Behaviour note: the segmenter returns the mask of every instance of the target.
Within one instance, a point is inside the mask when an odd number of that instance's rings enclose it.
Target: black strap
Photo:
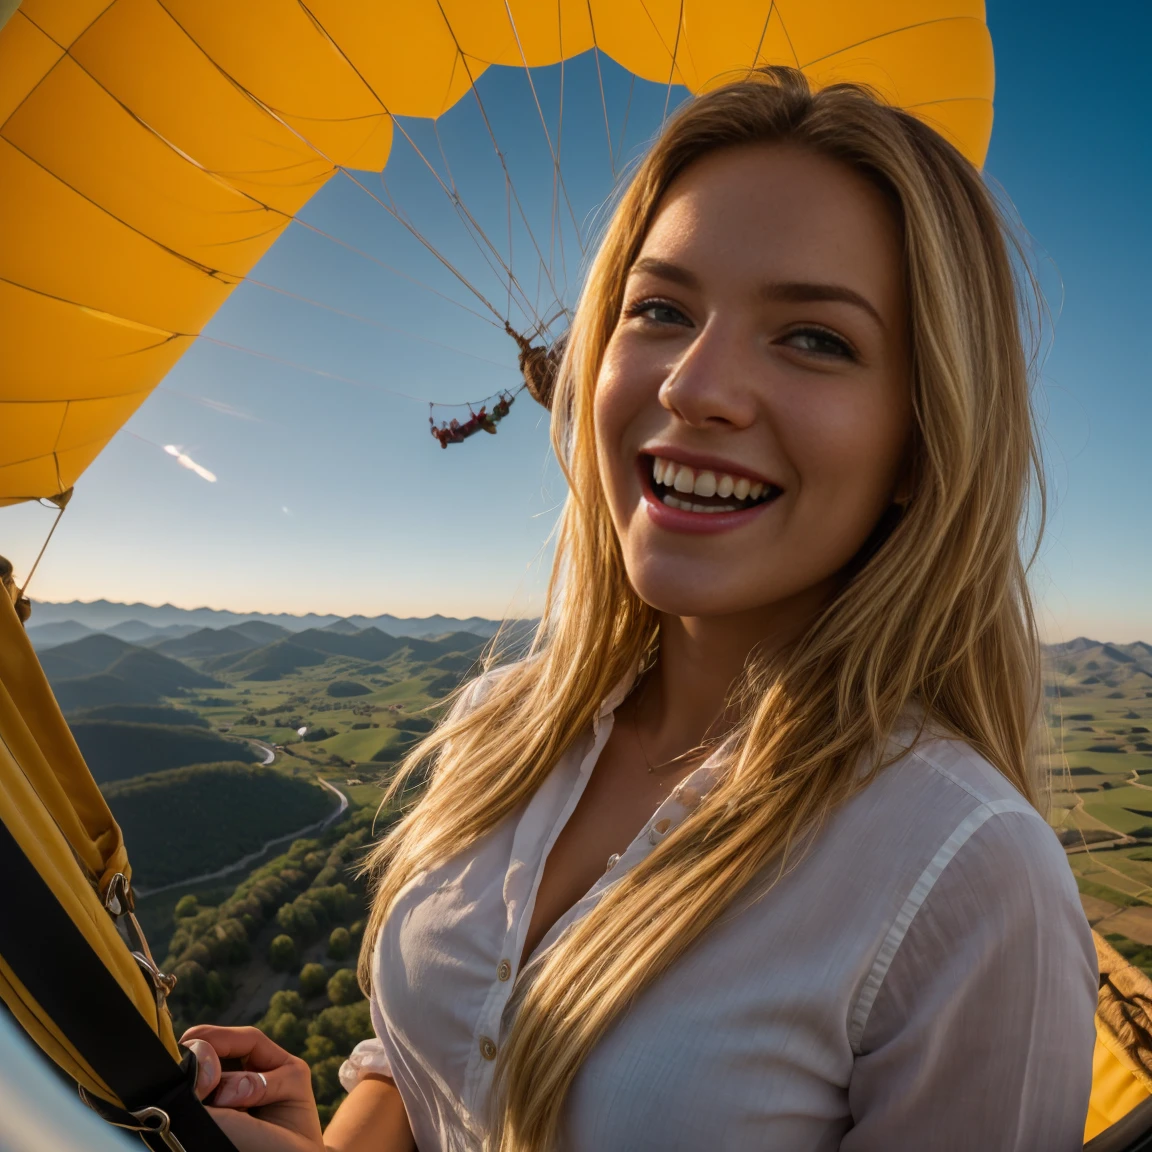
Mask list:
[[[0,954],[44,1012],[54,1021],[89,1066],[133,1112],[146,1107],[161,1107],[170,1117],[172,1132],[188,1152],[237,1152],[194,1095],[194,1059],[178,1065],[21,850],[8,828],[0,821],[0,873],[4,906],[0,914]]]

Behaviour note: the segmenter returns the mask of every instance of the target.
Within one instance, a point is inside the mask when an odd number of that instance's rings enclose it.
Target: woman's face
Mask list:
[[[842,572],[900,491],[912,420],[901,234],[891,208],[879,191],[850,168],[798,148],[765,145],[726,150],[699,161],[678,177],[665,196],[627,280],[623,309],[601,365],[595,401],[596,442],[601,476],[631,581],[642,599],[661,612],[696,618],[826,602]]]

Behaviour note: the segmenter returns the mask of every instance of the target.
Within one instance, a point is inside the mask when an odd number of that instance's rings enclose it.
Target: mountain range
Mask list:
[[[333,614],[313,614],[242,613],[208,608],[184,609],[169,605],[125,604],[99,600],[91,602],[36,602],[27,632],[38,651],[69,643],[95,633],[107,634],[129,643],[153,647],[162,642],[180,639],[205,629],[216,630],[239,626],[250,628],[272,626],[276,631],[263,636],[264,644],[292,633],[321,629],[354,633],[371,627],[392,636],[424,638],[465,631],[487,639],[495,634],[501,622],[479,617],[461,619],[437,615],[420,618],[401,618],[390,615],[341,617]]]

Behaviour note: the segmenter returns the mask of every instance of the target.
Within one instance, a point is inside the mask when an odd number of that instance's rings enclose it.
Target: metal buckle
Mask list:
[[[108,1123],[125,1130],[157,1136],[169,1152],[188,1152],[180,1141],[171,1131],[169,1114],[160,1108],[150,1106],[135,1111],[123,1110],[93,1096],[81,1086],[77,1086],[81,1100]]]
[[[128,880],[123,873],[115,873],[109,882],[104,897],[104,905],[116,924],[118,931],[141,970],[152,986],[156,1002],[158,1022],[162,1018],[167,998],[172,992],[177,982],[177,978],[160,970],[154,959],[142,930],[134,914],[134,897]]]

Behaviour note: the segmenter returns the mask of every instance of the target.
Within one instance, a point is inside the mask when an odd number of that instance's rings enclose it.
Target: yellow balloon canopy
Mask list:
[[[23,0],[0,32],[0,504],[53,497],[69,488],[184,352],[231,292],[314,194],[340,169],[382,170],[388,161],[394,116],[438,117],[456,103],[489,66],[538,67],[598,49],[637,77],[698,92],[752,66],[775,63],[801,67],[817,85],[846,80],[863,81],[932,124],[978,165],[983,162],[992,124],[993,60],[982,0],[70,0]]]

